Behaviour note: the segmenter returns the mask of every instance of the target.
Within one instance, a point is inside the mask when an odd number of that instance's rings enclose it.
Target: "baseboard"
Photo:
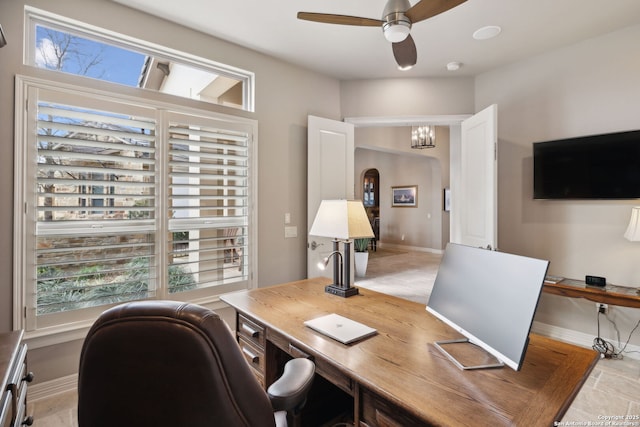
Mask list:
[[[552,338],[561,341],[566,342],[580,346],[590,348],[592,347],[595,336],[577,331],[551,325],[535,321],[534,320],[531,331],[540,335]],[[631,344],[628,344],[625,350],[624,357],[640,360],[640,346]],[[609,341],[619,350],[618,343],[607,339]],[[620,344],[624,346],[624,341]]]
[[[44,382],[35,384],[29,386],[29,400],[30,402],[51,397],[63,393],[75,390],[77,389],[78,374],[73,374],[68,376],[67,376]]]

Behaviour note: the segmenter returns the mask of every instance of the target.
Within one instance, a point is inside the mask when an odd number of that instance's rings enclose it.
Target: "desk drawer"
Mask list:
[[[248,318],[241,314],[238,314],[237,319],[237,332],[238,336],[243,338],[247,341],[251,342],[256,346],[264,350],[265,346],[265,328],[261,325]]]
[[[265,367],[265,354],[264,349],[257,346],[253,343],[247,340],[243,337],[240,337],[238,343],[239,341],[240,348],[243,355],[251,367],[260,374],[264,377]]]
[[[314,361],[316,365],[316,373],[317,373],[353,397],[353,381],[346,375],[325,360],[319,358],[315,358]]]
[[[371,427],[400,427],[426,425],[422,422],[387,400],[362,387],[360,388],[361,398],[361,406],[360,410],[362,423]]]

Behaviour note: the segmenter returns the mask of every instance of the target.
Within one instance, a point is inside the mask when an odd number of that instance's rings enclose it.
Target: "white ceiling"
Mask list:
[[[298,11],[340,14],[380,19],[387,0],[113,0],[120,3],[301,66],[341,79],[472,76],[503,65],[632,25],[640,23],[640,0],[471,0],[438,16],[415,24],[410,32],[417,46],[418,62],[412,70],[404,72],[397,70],[391,47],[379,28],[324,24],[299,20],[295,17]],[[493,40],[475,41],[471,33],[485,25],[499,25],[503,32]],[[446,63],[457,60],[464,65],[456,72],[446,71]]]

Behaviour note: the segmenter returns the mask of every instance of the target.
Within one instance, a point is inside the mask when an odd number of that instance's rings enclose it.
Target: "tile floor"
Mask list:
[[[640,360],[628,357],[621,360],[601,359],[596,366],[564,417],[557,425],[603,425],[640,426]],[[379,249],[377,253],[372,254],[366,277],[356,279],[356,285],[394,294],[424,303],[428,298],[440,257],[436,254]],[[34,414],[36,427],[77,427],[76,405],[77,399],[75,390],[30,403],[30,413]],[[624,417],[616,420],[608,417]]]

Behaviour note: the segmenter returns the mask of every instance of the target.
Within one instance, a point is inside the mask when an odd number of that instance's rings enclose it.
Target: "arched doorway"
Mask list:
[[[371,242],[372,249],[375,251],[377,248],[377,243],[380,238],[379,230],[380,218],[380,194],[379,187],[380,177],[379,172],[376,168],[366,170],[362,179],[363,199],[363,203],[374,232],[374,238]]]

